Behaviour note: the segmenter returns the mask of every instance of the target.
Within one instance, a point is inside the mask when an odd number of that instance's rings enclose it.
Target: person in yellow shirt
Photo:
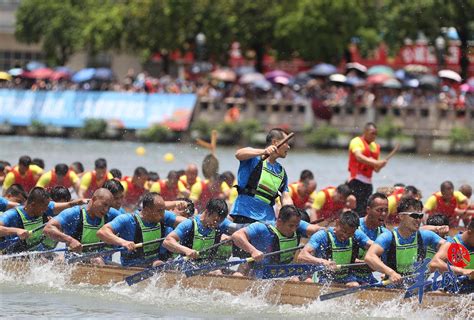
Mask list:
[[[234,174],[230,171],[226,171],[221,174],[222,185],[221,183],[221,190],[224,194],[227,200],[229,207],[231,207],[238,195],[238,193],[237,188],[233,187],[233,186],[237,184],[237,180],[235,178]]]
[[[20,184],[27,193],[33,188],[43,172],[43,169],[37,166],[32,164],[32,159],[28,156],[22,156],[19,160],[18,165],[13,168],[6,176],[4,181],[3,186],[4,193],[10,186],[14,184]]]
[[[338,217],[341,210],[346,209],[352,209],[356,207],[356,200],[347,184],[342,184],[337,187],[327,187],[317,193],[312,206],[312,211],[310,219],[312,221],[317,221],[321,222],[325,220],[328,224]]]
[[[191,192],[191,188],[196,182],[200,182],[201,180],[199,176],[198,178],[198,167],[194,164],[190,164],[186,167],[185,174],[183,175],[179,178],[178,187],[180,193],[183,197],[187,198],[189,197]]]
[[[76,173],[72,169],[71,171],[65,163],[61,163],[56,165],[54,169],[47,172],[42,175],[38,181],[36,185],[37,186],[45,188],[52,188],[56,186],[63,186],[69,189],[72,187],[78,195],[79,190],[80,180]]]
[[[84,174],[81,180],[79,191],[79,198],[90,198],[97,189],[101,188],[106,181],[114,177],[107,171],[107,162],[104,158],[100,158],[95,161],[95,170],[91,171]]]
[[[457,227],[459,224],[459,219],[464,216],[464,211],[468,206],[468,198],[459,191],[455,191],[453,183],[450,181],[444,181],[441,185],[439,191],[430,196],[424,205],[423,212],[427,213],[430,215],[438,214],[442,214],[448,217],[450,223],[450,227]]]
[[[379,160],[380,152],[380,145],[375,142],[375,139],[377,135],[377,126],[373,123],[370,122],[365,125],[363,134],[361,136],[353,138],[349,145],[349,158],[348,169],[350,173],[348,184],[351,189],[353,194],[357,200],[357,205],[355,210],[362,218],[365,214],[367,201],[373,191],[372,178],[373,171],[378,172],[386,165],[387,160]]]

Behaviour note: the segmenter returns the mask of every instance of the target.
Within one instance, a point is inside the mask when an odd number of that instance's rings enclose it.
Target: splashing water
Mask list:
[[[5,317],[16,318],[29,315],[42,316],[50,318],[58,317],[79,318],[105,318],[109,319],[126,318],[130,319],[159,318],[165,319],[170,318],[194,319],[198,318],[241,319],[281,318],[346,319],[350,317],[360,319],[374,318],[419,319],[447,319],[449,310],[441,308],[423,309],[418,307],[416,302],[409,302],[401,299],[372,304],[363,303],[351,296],[322,302],[318,301],[303,306],[275,305],[267,302],[262,298],[270,288],[270,284],[258,282],[251,291],[236,295],[225,292],[185,288],[179,283],[170,288],[160,285],[161,278],[158,274],[149,281],[131,287],[122,282],[101,286],[86,284],[72,285],[69,280],[73,267],[55,264],[51,262],[37,262],[30,262],[28,270],[19,275],[4,269],[0,262],[0,306]],[[453,319],[473,319],[472,295],[460,297],[459,304],[465,307],[460,314],[448,316]]]

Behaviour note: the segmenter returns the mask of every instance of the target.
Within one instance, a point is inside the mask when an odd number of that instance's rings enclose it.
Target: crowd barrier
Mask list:
[[[82,127],[86,119],[103,119],[117,127],[127,129],[143,129],[155,124],[165,125],[176,131],[184,131],[188,129],[197,99],[196,94],[157,94],[110,92],[60,91],[41,91],[13,90],[1,89],[0,94],[0,123],[9,124],[15,126],[28,126],[34,121],[38,121],[43,124],[51,126],[75,128]]]

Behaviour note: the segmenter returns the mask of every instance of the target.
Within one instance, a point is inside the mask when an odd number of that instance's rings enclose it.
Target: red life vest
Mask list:
[[[201,186],[202,190],[199,198],[196,202],[195,205],[198,212],[203,212],[201,211],[205,210],[207,204],[209,200],[216,198],[218,198],[221,193],[221,188],[219,183],[217,182],[201,181]]]
[[[139,200],[141,196],[145,193],[145,189],[144,187],[140,187],[136,185],[132,182],[132,177],[127,176],[121,181],[124,181],[127,185],[127,190],[124,198],[124,202],[125,206],[130,205],[136,205]]]
[[[103,185],[108,179],[109,172],[107,171],[106,171],[104,180],[103,181],[99,183],[99,182],[97,179],[96,171],[94,170],[92,171],[91,172],[91,182],[85,194],[85,197],[90,198],[91,198],[94,192],[98,189],[102,187]]]
[[[160,189],[160,194],[164,200],[165,201],[171,201],[175,200],[178,196],[179,192],[178,186],[177,185],[174,189],[170,189],[167,185],[167,180],[161,180],[159,181]]]
[[[35,177],[34,173],[32,170],[28,169],[23,177],[16,168],[11,171],[14,175],[15,179],[15,183],[20,185],[24,188],[25,192],[29,193],[30,190],[34,188],[38,179],[39,178]]]
[[[354,154],[349,150],[349,158],[348,169],[350,172],[350,180],[354,179],[358,174],[360,174],[370,179],[374,170],[371,166],[358,162]],[[366,140],[362,136],[358,138],[360,138],[363,143],[364,147],[362,154],[367,157],[375,159],[378,159],[380,154],[380,145],[376,144],[376,151],[372,152]]]
[[[51,179],[49,183],[46,187],[51,188],[52,188],[59,185],[63,186],[67,188],[70,188],[72,185],[70,177],[70,170],[67,172],[63,179],[63,182],[60,184],[58,184],[57,177],[57,173],[56,175],[55,170],[51,170]]]
[[[310,195],[307,195],[307,196],[303,198],[299,195],[297,190],[298,184],[299,183],[297,183],[289,185],[289,187],[291,191],[291,196],[294,206],[301,209],[305,209],[305,205],[309,200]]]
[[[335,190],[335,187],[328,187],[322,190],[322,192],[324,192],[326,200],[323,206],[319,211],[319,217],[322,218],[327,219],[339,213],[339,211],[343,209],[345,206],[345,202],[341,203],[335,203],[332,198],[332,197],[329,193],[330,190]]]
[[[430,214],[442,214],[448,217],[450,224],[450,226],[456,226],[456,222],[458,221],[458,217],[455,213],[455,210],[457,206],[457,202],[455,196],[454,198],[454,194],[448,203],[447,203],[443,200],[442,195],[438,193],[434,193],[436,194],[432,194],[436,197],[436,204],[437,202],[436,208],[431,211],[430,210]]]

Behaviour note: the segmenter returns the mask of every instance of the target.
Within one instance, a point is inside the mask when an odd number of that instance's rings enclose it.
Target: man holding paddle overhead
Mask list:
[[[365,213],[365,209],[368,197],[372,194],[373,190],[372,181],[372,177],[373,171],[378,172],[386,165],[388,160],[379,160],[380,152],[380,145],[375,142],[375,139],[377,135],[377,128],[375,124],[370,122],[365,125],[363,134],[361,136],[353,138],[349,145],[349,158],[348,169],[350,173],[348,184],[357,200],[355,211],[362,217]]]
[[[296,247],[299,245],[301,237],[309,237],[322,228],[317,225],[313,225],[301,220],[301,216],[299,210],[293,205],[285,205],[280,210],[279,215],[276,221],[269,224],[258,222],[253,223],[233,234],[232,238],[236,246],[249,253],[255,262],[263,262],[274,264],[288,264],[292,262],[294,258],[295,252],[290,252],[273,256],[264,260],[264,254],[268,253]],[[249,270],[248,265],[240,265],[239,272],[243,274],[247,274]]]
[[[126,248],[129,252],[121,254],[121,259],[122,265],[127,266],[131,265],[136,266],[143,266],[158,265],[162,263],[160,252],[161,242],[154,243],[137,248],[137,244],[144,243],[160,239],[165,237],[167,227],[173,229],[186,218],[177,216],[172,212],[165,210],[165,203],[162,197],[157,193],[151,192],[145,194],[142,201],[143,205],[143,209],[132,214],[123,214],[106,224],[97,232],[97,236],[104,242],[109,244]],[[179,202],[186,206],[188,203]]]
[[[121,213],[117,210],[112,208],[113,196],[111,192],[104,188],[99,188],[94,193],[91,199],[86,206],[77,206],[64,210],[57,216],[50,220],[46,226],[44,231],[47,236],[54,240],[65,242],[70,251],[79,252],[83,252],[83,245],[87,244],[98,243],[100,240],[97,235],[97,231],[106,223],[111,221]],[[95,262],[102,264],[105,262],[99,257]]]
[[[290,148],[288,141],[292,136],[287,134],[283,129],[278,128],[274,128],[267,133],[266,141],[267,147],[264,149],[257,149],[249,147],[243,148],[236,151],[236,157],[240,162],[238,172],[238,182],[237,189],[239,194],[234,204],[231,215],[235,223],[271,222],[275,220],[275,212],[273,207],[275,203],[276,198],[280,196],[281,206],[286,205],[293,204],[288,188],[288,178],[284,169],[281,164],[276,161],[280,158],[285,158]],[[247,256],[243,251],[234,246],[233,251],[233,256],[238,256],[243,258]]]
[[[335,227],[331,227],[326,230],[321,230],[313,235],[303,249],[298,257],[299,262],[325,265],[328,272],[334,272],[338,269],[337,265],[353,264],[359,255],[359,248],[366,249],[373,243],[359,228],[359,217],[355,211],[344,211],[339,214]],[[324,283],[330,281],[334,281],[344,283],[348,286],[358,286],[360,281],[350,270],[346,270],[335,274],[319,273],[314,273],[312,281],[315,282]]]
[[[418,200],[411,198],[402,198],[398,206],[398,214],[400,218],[400,224],[390,232],[385,232],[378,236],[375,242],[368,251],[365,257],[365,262],[374,270],[383,273],[392,283],[399,283],[403,280],[401,276],[413,273],[415,262],[424,260],[428,246],[436,250],[446,241],[432,231],[424,230],[420,230],[420,226],[423,216],[422,210],[423,204]]]

